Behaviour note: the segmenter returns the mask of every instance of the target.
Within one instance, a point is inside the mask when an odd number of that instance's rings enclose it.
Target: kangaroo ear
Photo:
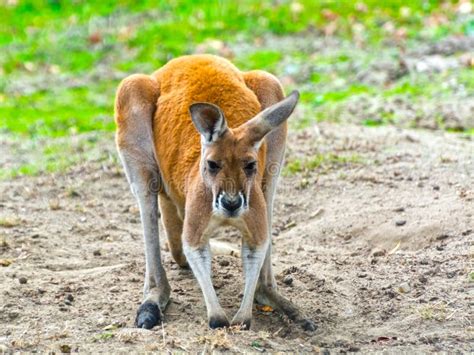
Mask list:
[[[215,142],[218,138],[224,134],[227,129],[227,124],[223,113],[219,107],[213,104],[207,103],[194,103],[188,108],[194,125],[200,134],[204,142],[208,144]]]
[[[250,137],[251,141],[258,145],[264,136],[287,120],[293,111],[299,99],[299,92],[295,90],[288,95],[285,99],[267,108],[252,119],[245,123],[244,125]]]

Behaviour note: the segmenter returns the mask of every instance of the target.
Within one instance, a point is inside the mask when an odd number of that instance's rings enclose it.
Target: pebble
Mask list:
[[[395,223],[396,226],[402,226],[406,224],[406,220],[397,220]]]
[[[380,257],[385,255],[386,254],[386,250],[382,249],[374,249],[372,253],[372,256],[375,257]]]
[[[74,296],[71,294],[67,294],[65,297],[66,300],[70,302],[74,301]]]
[[[101,251],[99,250],[94,250],[93,253],[94,256],[101,256]]]
[[[456,276],[457,272],[456,274],[456,271],[449,271],[451,272],[447,272],[446,276],[448,277],[446,278],[450,278],[450,279]]]
[[[293,279],[291,275],[286,275],[283,279],[283,283],[287,285],[292,285],[293,281]]]
[[[440,190],[440,186],[438,185],[433,185],[433,190],[438,191]]]
[[[22,284],[26,284],[27,283],[27,279],[24,277],[20,277],[19,279],[19,283]]]
[[[447,234],[440,234],[442,235],[438,235],[436,238],[436,240],[443,240],[449,238],[449,235]]]
[[[405,283],[400,284],[398,288],[398,291],[401,293],[409,293],[411,291],[411,287],[410,286],[407,282],[403,282]]]
[[[418,278],[421,283],[425,283],[429,280],[425,277],[427,276],[421,275],[420,274],[419,278]]]
[[[230,264],[230,262],[228,260],[224,259],[222,260],[220,260],[219,265],[223,267],[229,266]]]
[[[62,354],[63,353],[71,353],[71,346],[66,344],[62,344],[64,345],[60,345],[59,348]]]
[[[8,315],[11,321],[12,320],[18,318],[20,314],[18,314],[20,313],[16,311],[12,311],[8,313]]]

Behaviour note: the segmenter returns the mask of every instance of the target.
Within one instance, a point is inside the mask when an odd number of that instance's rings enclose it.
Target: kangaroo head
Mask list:
[[[212,190],[213,200],[213,212],[226,217],[238,217],[248,209],[249,196],[257,174],[257,169],[264,166],[259,164],[258,157],[259,148],[265,136],[271,131],[286,121],[293,111],[298,101],[299,95],[295,90],[285,99],[269,107],[250,120],[238,127],[233,129],[228,128],[223,112],[218,106],[208,103],[195,103],[190,106],[190,112],[192,120],[201,137],[201,151],[200,172],[205,185]]]

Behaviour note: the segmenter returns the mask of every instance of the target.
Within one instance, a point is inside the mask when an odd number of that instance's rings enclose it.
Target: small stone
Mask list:
[[[382,249],[374,249],[372,252],[372,256],[375,257],[380,257],[386,255],[386,250]]]
[[[48,205],[49,203],[49,208],[52,210],[59,210],[60,208],[60,203],[59,199],[51,199],[50,201],[49,199]]]
[[[403,283],[399,285],[398,290],[401,293],[409,293],[411,291],[411,287],[410,286],[407,282],[403,282]]]
[[[283,279],[283,283],[290,286],[291,284],[292,286],[293,280],[293,279],[291,275],[286,275]]]
[[[67,294],[65,297],[66,300],[70,302],[73,302],[74,300],[74,296],[71,294]]]
[[[64,304],[68,306],[72,306],[72,302],[68,300],[66,300],[65,299]]]
[[[402,226],[406,224],[406,220],[397,220],[395,223],[396,226]]]
[[[440,186],[438,185],[433,185],[433,190],[438,191],[440,190]]]
[[[421,283],[425,283],[429,280],[425,277],[427,276],[421,275],[420,275],[418,279]]]
[[[425,186],[424,185],[423,182],[418,182],[417,186],[421,188]]]
[[[316,330],[317,329],[317,325],[312,321],[308,319],[306,319],[303,321],[302,328],[306,331],[311,331],[311,332]]]
[[[118,293],[120,290],[118,286],[114,286],[112,287],[111,287],[109,291],[112,293]]]
[[[62,354],[63,353],[71,353],[71,346],[66,344],[62,344],[64,345],[60,345],[59,348]]]
[[[101,251],[99,250],[94,250],[93,253],[94,256],[101,256]]]
[[[20,277],[19,279],[19,283],[22,284],[26,284],[28,280],[24,277]]]
[[[446,276],[448,276],[446,277],[450,279],[454,277],[455,277],[457,273],[455,272],[457,271],[449,271],[451,272],[447,272]]]
[[[219,265],[223,267],[226,267],[230,265],[230,262],[228,260],[224,259],[222,260],[220,260]]]
[[[436,238],[436,240],[443,240],[449,238],[449,235],[447,234],[440,234],[442,235],[438,235]]]
[[[405,210],[405,208],[403,207],[399,207],[395,209],[394,212],[404,212]]]
[[[12,311],[8,313],[8,316],[10,319],[11,320],[18,318],[20,314],[18,314],[20,313],[16,311]]]

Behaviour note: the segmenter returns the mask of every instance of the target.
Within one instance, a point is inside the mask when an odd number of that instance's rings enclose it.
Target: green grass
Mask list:
[[[472,18],[455,15],[455,1],[424,0],[408,2],[401,0],[376,1],[326,0],[238,1],[214,0],[197,3],[193,0],[92,1],[40,0],[23,0],[14,5],[0,2],[0,133],[32,141],[27,146],[43,154],[32,154],[37,161],[23,161],[14,169],[0,169],[0,176],[36,174],[46,171],[62,171],[79,160],[73,146],[63,150],[72,156],[64,156],[60,150],[49,150],[34,145],[46,137],[66,137],[89,132],[113,131],[113,101],[116,88],[121,78],[136,72],[150,73],[172,58],[198,50],[219,54],[227,54],[242,70],[265,69],[284,79],[287,89],[300,88],[302,106],[307,114],[292,126],[302,128],[323,120],[345,122],[345,112],[355,100],[365,97],[424,99],[438,100],[451,96],[450,88],[441,85],[452,77],[468,88],[474,86],[474,70],[465,68],[453,73],[441,73],[433,76],[407,76],[382,84],[363,83],[356,74],[383,60],[398,61],[399,51],[396,46],[411,47],[436,41],[450,35],[474,34],[474,22]],[[369,126],[397,123],[399,118],[387,112],[375,117],[371,112],[360,112],[360,123]],[[323,40],[325,34],[340,42],[332,48],[311,49],[311,42]],[[294,45],[291,39],[286,45],[276,43],[275,36],[290,36],[296,40],[305,39],[303,45]],[[444,16],[445,21],[437,25],[428,26],[427,18]],[[395,39],[397,31],[405,34],[407,38]],[[463,131],[472,134],[472,128]]]
[[[45,91],[39,91],[29,95],[18,95],[9,99],[0,106],[0,126],[3,131],[18,134],[24,133],[32,137],[39,136],[58,136],[100,130],[112,130],[115,124],[111,118],[112,102],[115,91],[115,87],[99,83],[94,85],[75,88],[55,88]]]
[[[358,164],[362,163],[362,158],[358,155],[354,154],[350,155],[343,155],[332,153],[320,153],[308,158],[303,160],[299,159],[295,159],[288,162],[287,163],[283,170],[283,174],[286,176],[290,176],[299,173],[307,171],[311,171],[317,169],[327,170],[338,166],[350,164]]]
[[[0,44],[3,48],[0,55],[0,69],[7,77],[0,78],[0,129],[15,133],[56,136],[68,134],[72,131],[110,130],[113,93],[118,81],[100,77],[102,71],[119,72],[149,72],[162,65],[171,58],[194,51],[197,45],[211,39],[232,42],[236,40],[252,41],[268,33],[279,35],[309,31],[324,32],[329,23],[335,23],[334,35],[351,40],[356,36],[354,23],[361,25],[366,43],[377,44],[387,38],[383,24],[390,23],[396,28],[406,28],[408,39],[426,38],[424,20],[428,15],[443,13],[449,21],[455,13],[442,9],[439,1],[417,1],[408,3],[400,0],[381,2],[370,0],[358,3],[349,0],[333,1],[321,1],[303,0],[298,2],[288,1],[215,1],[201,2],[198,7],[193,0],[171,1],[132,1],[128,0],[96,2],[84,1],[54,1],[26,0],[14,5],[1,5],[0,20],[3,25],[0,30]],[[331,83],[334,77],[323,72],[334,68],[342,77],[347,73],[352,57],[350,52],[342,51],[331,56],[316,58],[318,73],[313,73],[310,80],[321,86]],[[278,65],[283,58],[283,51],[269,48],[241,55],[236,53],[235,62],[245,69],[261,68],[277,73]],[[373,88],[351,83],[345,87],[320,93],[316,90],[308,92],[302,97],[313,106],[345,100],[350,96],[373,92]],[[27,88],[32,77],[40,81],[56,75],[63,75],[70,80],[95,73],[102,65],[102,70],[88,83],[80,83],[73,89],[60,85],[39,93],[30,93],[36,89],[20,90],[13,83],[25,81]],[[448,28],[446,35],[470,31],[470,23]],[[95,100],[98,92],[107,94],[107,99]],[[401,91],[417,88],[401,87]]]
[[[11,143],[13,145],[12,154],[21,158],[12,165],[0,168],[0,180],[9,179],[18,176],[24,175],[33,176],[45,173],[66,172],[70,167],[92,162],[99,163],[112,163],[112,165],[118,164],[116,155],[96,143],[100,140],[99,133],[90,133],[86,135],[80,135],[73,139],[65,137],[53,139],[50,137],[34,138],[24,142],[22,137]],[[105,133],[109,141],[113,141],[113,137],[111,133]]]

